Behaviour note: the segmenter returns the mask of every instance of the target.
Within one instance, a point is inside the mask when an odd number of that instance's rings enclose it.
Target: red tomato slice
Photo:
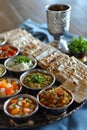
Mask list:
[[[15,53],[16,55],[16,51],[12,50],[9,50],[8,53],[9,54],[13,56]]]
[[[2,47],[0,45],[0,50],[2,50]]]
[[[11,57],[11,54],[10,54],[7,52],[6,51],[5,58]]]
[[[14,92],[13,88],[6,88],[5,93],[6,91],[6,95],[10,95],[14,94]]]
[[[10,48],[8,46],[2,46],[2,51],[6,51]]]

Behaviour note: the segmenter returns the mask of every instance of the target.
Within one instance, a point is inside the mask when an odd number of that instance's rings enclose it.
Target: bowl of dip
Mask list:
[[[20,77],[20,81],[23,86],[29,90],[29,92],[31,92],[34,93],[32,92],[36,93],[44,88],[48,88],[52,86],[55,82],[55,76],[51,73],[45,70],[39,69],[33,69],[35,70],[31,70],[23,73]]]
[[[11,72],[11,73],[20,74],[28,70],[34,69],[36,67],[37,63],[37,61],[32,57],[20,55],[7,59],[4,63],[4,64],[7,70]]]
[[[3,77],[6,73],[6,69],[4,65],[2,64],[0,64],[0,78]]]

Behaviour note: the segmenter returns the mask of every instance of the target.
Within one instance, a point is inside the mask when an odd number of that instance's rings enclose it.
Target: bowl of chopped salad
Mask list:
[[[19,49],[16,47],[9,45],[4,45],[0,46],[0,62],[3,63],[4,63],[5,60],[9,58],[13,57],[19,54]]]
[[[6,68],[6,69],[12,73],[12,72],[16,74],[20,74],[24,72],[35,68],[37,64],[37,61],[32,57],[20,55],[13,57],[6,60],[5,59],[4,65]]]
[[[62,87],[57,86],[53,86],[50,88],[46,88],[40,91],[37,95],[37,99],[41,107],[45,109],[49,112],[53,113],[60,114],[66,111],[68,107],[72,104],[74,98],[72,93],[70,93],[72,92]]]
[[[4,101],[11,97],[16,95],[20,93],[22,89],[22,86],[19,80],[15,78],[7,77],[2,77],[4,78],[0,78],[0,101]]]
[[[26,122],[26,119],[30,120],[29,119],[30,117],[36,113],[39,107],[38,101],[37,100],[34,96],[27,94],[21,94],[17,95],[8,99],[9,100],[5,101],[4,105],[3,109],[4,107],[4,111],[7,116],[18,122],[22,121],[25,122]]]

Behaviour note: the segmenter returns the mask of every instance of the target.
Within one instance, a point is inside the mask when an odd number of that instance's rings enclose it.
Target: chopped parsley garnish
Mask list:
[[[31,74],[30,81],[32,82],[41,84],[45,81],[45,77],[38,74],[33,74],[32,76]]]
[[[20,57],[16,57],[15,61],[14,59],[15,64],[18,64],[23,62],[27,63],[25,62],[30,62],[32,59],[25,56],[18,56]]]

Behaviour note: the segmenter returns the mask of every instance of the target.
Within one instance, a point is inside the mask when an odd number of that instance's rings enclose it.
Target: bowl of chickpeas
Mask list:
[[[53,86],[50,88],[46,88],[40,91],[37,95],[37,99],[41,107],[45,109],[49,112],[58,114],[62,114],[62,113],[66,112],[67,108],[72,104],[74,98],[73,94],[69,90],[62,87],[57,86]]]

